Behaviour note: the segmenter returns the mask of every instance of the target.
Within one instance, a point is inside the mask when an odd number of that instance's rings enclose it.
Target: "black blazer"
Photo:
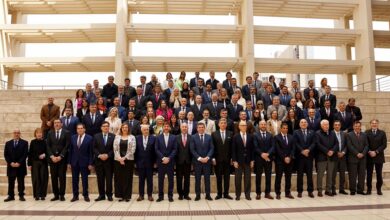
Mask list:
[[[156,137],[152,135],[149,135],[147,144],[146,149],[144,148],[143,143],[143,137],[142,135],[138,135],[137,137],[136,135],[136,146],[135,157],[135,162],[137,166],[137,169],[144,168],[153,168],[154,163],[156,162],[155,145]]]
[[[213,90],[217,89],[217,84],[220,82],[218,80],[214,78],[212,82],[211,83],[211,79],[209,79],[207,80],[205,85],[210,84],[211,84],[212,88],[212,90]]]
[[[330,100],[331,106],[331,108],[336,108],[337,100],[335,95],[331,94],[330,93],[328,100]],[[324,106],[326,95],[322,95],[324,96],[321,96],[320,101],[319,99],[321,107],[325,107]]]
[[[42,154],[46,154],[46,149],[47,147],[46,142],[45,140],[41,140],[35,139],[30,142],[30,145],[28,153],[28,166],[32,166],[32,162],[35,161],[40,161],[46,164],[47,160],[45,159],[47,158],[41,159],[38,157]]]
[[[94,163],[97,166],[101,165],[107,162],[112,163],[114,156],[113,148],[113,144],[115,137],[115,135],[111,133],[108,133],[106,146],[104,143],[103,133],[97,133],[99,134],[95,134],[93,142]],[[104,161],[97,157],[101,154],[108,154],[109,158],[108,160]]]
[[[243,112],[243,106],[242,106],[239,104],[237,104],[237,108],[236,111],[233,105],[234,104],[231,104],[228,106],[228,110],[229,118],[233,120],[234,121],[238,121],[239,119],[239,114],[242,110]]]
[[[353,118],[351,113],[346,111],[343,113],[345,114],[345,118],[343,118],[341,112],[337,112],[337,114],[335,116],[335,120],[339,120],[341,123],[341,130],[343,131],[348,130],[349,132],[353,130]]]
[[[16,147],[14,147],[14,140],[7,141],[5,145],[4,154],[5,159],[7,163],[7,176],[10,177],[23,176],[27,175],[26,161],[28,154],[28,142],[22,139],[19,139]],[[12,162],[16,162],[20,164],[20,167],[15,168],[10,165]]]
[[[293,136],[295,140],[295,143],[296,155],[298,155],[298,157],[304,157],[301,153],[302,151],[307,149],[310,150],[309,156],[311,157],[314,155],[315,145],[316,147],[315,136],[315,132],[311,130],[307,129],[306,130],[306,142],[305,140],[302,129],[298,129],[294,131]]]
[[[151,85],[152,84],[147,83],[146,82],[144,86],[145,88],[145,95],[146,97],[152,94],[153,93],[153,89]],[[142,88],[142,84],[139,85],[137,86]]]
[[[202,115],[205,108],[206,110],[206,106],[205,104],[201,104],[199,110],[197,104],[195,104],[190,107],[190,112],[191,110],[194,114],[194,119],[195,121],[199,121],[203,119],[203,116]]]
[[[121,106],[125,108],[128,108],[129,106],[129,101],[130,99],[127,95],[123,94],[122,95],[122,101],[120,103]],[[119,99],[119,94],[115,97],[118,97]]]
[[[131,134],[134,134],[132,135],[136,136],[141,134],[140,122],[138,120],[134,119],[132,120],[133,122],[131,126],[130,120],[126,120],[126,121],[122,123],[128,124]]]
[[[326,113],[326,111],[325,107],[322,107],[320,110],[321,120],[324,120],[325,119],[329,121],[329,129],[332,130],[333,130],[333,124],[336,117],[337,111],[337,110],[331,107],[330,108],[330,112],[329,117]]]
[[[198,79],[195,77],[196,78],[191,78],[190,81],[190,88],[191,90],[194,86],[195,88],[197,84],[197,80],[198,80],[201,79],[202,79],[203,83],[204,81],[204,79],[199,77]]]
[[[337,154],[339,146],[337,138],[334,132],[329,130],[329,132],[327,133],[320,130],[316,132],[315,140],[316,138],[316,160],[317,162],[326,161],[328,160],[328,157],[332,162],[333,161],[337,160]],[[328,155],[327,156],[328,151],[332,151],[335,153],[329,158]]]
[[[140,110],[142,110],[146,109],[146,104],[148,100],[149,99],[145,96],[141,96],[140,101],[138,99],[138,95],[134,97],[136,104],[136,108]]]
[[[281,133],[280,133],[274,137],[275,147],[275,161],[278,163],[284,163],[284,159],[289,156],[292,160],[294,158],[295,146],[295,140],[293,136],[289,134],[287,134],[287,136],[288,144],[286,144]]]
[[[191,135],[186,134],[186,143],[187,144],[183,145],[182,138],[182,134],[180,134],[176,136],[177,143],[178,149],[177,147],[176,162],[177,165],[190,164],[192,163],[192,156],[190,148],[190,145],[192,140]]]
[[[371,129],[366,131],[369,146],[369,150],[372,151],[376,151],[377,155],[373,158],[368,155],[367,158],[368,156],[367,162],[374,163],[384,163],[385,161],[384,150],[386,149],[387,145],[387,140],[386,133],[382,130],[377,129],[376,134],[374,135]]]
[[[96,122],[92,123],[91,114],[89,113],[83,117],[82,121],[84,124],[86,128],[86,134],[93,136],[98,133],[101,132],[101,125],[104,121],[105,120],[102,115],[101,115],[97,113],[95,115],[95,121]]]
[[[61,156],[63,160],[65,160],[66,162],[68,152],[70,145],[71,137],[70,133],[66,130],[62,128],[60,135],[60,137],[57,141],[56,136],[56,131],[54,130],[49,131],[46,141],[47,141],[47,158],[50,164],[53,161],[49,158],[52,156]]]
[[[262,137],[261,132],[256,132],[254,135],[254,158],[256,162],[257,163],[258,163],[264,160],[261,156],[262,153],[268,153],[271,160],[273,159],[273,155],[275,151],[275,148],[274,139],[272,136],[272,134],[266,131],[266,137],[264,138]]]
[[[206,107],[209,111],[210,114],[209,117],[211,120],[215,120],[219,119],[219,115],[220,111],[224,106],[220,103],[219,104],[217,100],[216,105],[216,109],[214,106],[213,102],[207,104]]]
[[[213,132],[211,136],[212,136],[212,139],[214,147],[214,154],[213,158],[215,159],[217,163],[220,162],[230,162],[231,158],[232,144],[233,136],[233,132],[229,131],[230,130],[225,130],[225,142],[223,143],[220,130],[216,130],[218,131]]]
[[[359,139],[356,134],[353,130],[352,132],[347,133],[347,138],[348,158],[348,162],[351,163],[357,163],[362,160],[366,160],[368,149],[369,151],[369,145],[367,137],[365,133],[364,132],[360,132]],[[358,153],[363,153],[364,157],[360,159],[356,157]]]
[[[244,146],[241,136],[240,132],[233,136],[232,151],[232,160],[239,163],[239,165],[246,164],[248,164],[253,161],[253,154],[254,144],[253,135],[247,132],[246,135],[247,140],[246,141],[246,146]]]
[[[234,121],[229,118],[226,118],[227,122],[227,127],[226,129],[232,132],[234,132],[235,128],[235,126]],[[217,130],[221,129],[219,127],[219,120],[217,120],[215,121],[216,129]]]

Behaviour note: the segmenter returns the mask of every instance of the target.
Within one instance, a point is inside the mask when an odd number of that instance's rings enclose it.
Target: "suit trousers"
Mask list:
[[[163,199],[164,197],[164,183],[165,175],[169,176],[168,177],[168,198],[173,198],[174,177],[174,167],[172,162],[171,162],[167,164],[159,164],[158,171],[158,182],[159,194],[159,198]]]
[[[281,193],[281,182],[283,174],[284,172],[285,178],[285,194],[287,195],[291,193],[291,179],[293,167],[293,162],[291,162],[288,164],[285,163],[281,161],[278,161],[274,164],[276,165],[275,168],[276,175],[275,182],[275,193],[278,195],[282,194]]]
[[[200,196],[201,190],[201,180],[202,172],[204,177],[205,191],[206,195],[210,195],[210,176],[211,166],[210,162],[205,164],[198,162],[196,162],[195,165],[195,192],[197,196]]]
[[[263,159],[259,159],[262,160],[259,162],[258,160],[255,164],[256,182],[256,194],[259,195],[261,194],[261,188],[262,174],[264,171],[265,177],[265,194],[269,194],[271,191],[271,183],[272,165],[272,161],[268,162]]]
[[[376,175],[376,189],[377,191],[381,191],[381,188],[383,184],[382,171],[383,167],[383,163],[377,163],[367,162],[367,191],[371,191],[372,189],[372,179],[374,167],[375,167]]]
[[[364,185],[366,170],[366,158],[362,158],[364,159],[361,159],[356,163],[349,162],[348,164],[349,182],[350,191],[353,192],[363,192],[364,190]]]
[[[236,197],[240,197],[241,196],[241,192],[242,176],[244,173],[244,192],[246,197],[250,197],[251,187],[251,169],[249,164],[243,163],[238,165],[240,166],[239,167],[235,169],[235,185],[236,191],[235,189]]]
[[[34,198],[40,197],[46,197],[47,193],[48,181],[48,165],[46,161],[32,161],[32,167],[31,171],[32,175],[33,194]]]
[[[74,197],[78,198],[79,194],[79,177],[81,173],[82,183],[83,193],[81,194],[85,197],[88,197],[88,178],[89,172],[88,167],[82,167],[78,165],[74,166],[72,166],[72,185],[73,197]]]
[[[325,174],[325,170],[326,172],[326,184],[325,191],[327,192],[331,192],[332,188],[332,179],[334,170],[335,162],[328,159],[327,161],[323,161],[317,162],[317,170],[318,168],[317,177],[317,188],[318,192],[322,192],[323,188],[323,178]]]
[[[153,168],[151,167],[147,168],[139,168],[137,169],[139,177],[139,195],[142,197],[144,197],[145,191],[145,180],[147,183],[147,194],[148,196],[152,196],[153,190]]]
[[[230,180],[230,161],[218,161],[216,162],[215,171],[217,183],[217,194],[218,196],[222,196],[222,194],[226,196],[229,194]],[[223,184],[223,189],[222,187]]]
[[[297,170],[297,189],[298,193],[302,193],[303,191],[303,178],[304,174],[306,174],[307,182],[307,191],[309,192],[313,192],[314,188],[313,187],[313,179],[312,175],[313,171],[313,159],[311,156],[307,157],[303,156],[299,156],[296,162],[298,163]]]
[[[335,163],[334,170],[332,176],[332,191],[336,191],[336,180],[337,172],[339,172],[339,191],[341,191],[345,189],[345,174],[347,170],[347,165],[345,155],[344,157],[340,159],[339,157],[337,161],[335,161]]]
[[[9,197],[14,198],[15,194],[14,191],[15,183],[16,179],[18,183],[18,192],[19,196],[23,196],[26,194],[24,193],[25,187],[25,183],[24,181],[25,175],[19,175],[17,176],[8,176],[8,195]]]
[[[177,185],[176,185],[179,196],[187,196],[189,195],[190,187],[190,177],[191,167],[191,163],[184,163],[182,164],[177,164],[176,167],[176,175]]]
[[[50,163],[50,171],[52,186],[52,190],[55,197],[62,196],[66,195],[65,194],[66,184],[66,177],[67,165],[64,158],[60,162],[54,163]]]
[[[97,182],[98,186],[99,196],[104,197],[105,197],[106,194],[108,197],[112,197],[113,193],[113,187],[112,183],[113,175],[113,161],[109,160],[108,161],[102,162],[98,165],[96,165],[95,170],[96,170]]]

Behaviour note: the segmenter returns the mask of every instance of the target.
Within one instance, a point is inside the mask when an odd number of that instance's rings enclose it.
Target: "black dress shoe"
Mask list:
[[[368,195],[364,192],[362,190],[361,192],[357,192],[357,194],[362,195]]]
[[[60,196],[60,201],[65,201],[65,197],[64,196]]]
[[[122,198],[117,201],[120,202],[126,201]]]
[[[215,200],[220,200],[222,197],[223,196],[217,195],[215,198]]]
[[[45,200],[45,197],[43,197],[39,198],[43,201]]]
[[[240,197],[236,197],[235,200],[238,201],[240,200]]]
[[[367,191],[366,194],[367,195],[371,195],[371,191]]]
[[[164,200],[163,198],[159,198],[155,201],[158,202],[160,202]]]
[[[310,198],[314,198],[314,196],[313,192],[309,192],[308,195]]]
[[[382,191],[377,191],[377,195],[383,195]]]
[[[287,194],[285,197],[290,199],[294,199],[294,198],[291,194]]]
[[[111,195],[109,198],[108,196],[108,201],[113,201],[113,199]]]
[[[251,201],[252,200],[250,196],[246,196],[246,198],[245,196],[246,200]]]
[[[256,196],[256,200],[261,200],[261,194],[257,194]]]
[[[212,201],[213,200],[210,195],[206,195],[205,199],[209,201]]]
[[[340,190],[339,193],[344,195],[348,195],[348,193],[344,190]]]
[[[4,202],[7,202],[15,200],[15,198],[13,197],[6,197],[8,198],[4,199]]]
[[[265,194],[265,198],[272,200],[275,198],[273,197],[269,194]]]
[[[191,197],[187,196],[184,196],[184,199],[189,200],[191,200]]]
[[[27,200],[23,197],[25,196],[20,196],[19,199],[21,201],[25,201]]]
[[[73,197],[70,202],[74,202],[79,200],[79,198],[77,197]]]
[[[200,196],[198,194],[195,198],[195,201],[199,201],[200,200]]]
[[[97,202],[100,201],[105,200],[105,197],[101,196],[100,196],[94,200]]]
[[[332,197],[334,195],[330,192],[326,191],[325,194],[326,195]]]
[[[183,196],[181,194],[178,198],[179,200],[183,200]]]
[[[279,200],[281,199],[281,196],[280,195],[276,195],[276,199]]]
[[[334,196],[337,195],[336,191],[332,191],[332,195]]]
[[[230,200],[234,200],[232,199],[234,198],[229,195],[224,195],[224,198]]]
[[[59,200],[59,197],[55,197],[50,200],[51,201],[55,201]]]
[[[39,201],[40,198],[38,197],[33,198],[36,200],[34,201]]]
[[[300,198],[302,198],[302,193],[298,193],[297,197]]]
[[[317,196],[319,197],[323,197],[323,196],[322,192],[318,192]]]
[[[131,200],[129,199],[125,199],[126,202],[129,202]]]
[[[355,195],[357,193],[353,192],[350,192],[350,195]]]
[[[85,203],[86,202],[90,202],[90,198],[87,196],[85,197],[84,198]]]
[[[171,196],[168,200],[170,201],[168,202],[174,202],[174,200]]]

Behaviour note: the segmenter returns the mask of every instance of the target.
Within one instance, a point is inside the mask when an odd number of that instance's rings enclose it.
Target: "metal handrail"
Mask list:
[[[370,91],[372,91],[371,85],[375,82],[376,87],[376,91],[390,91],[390,89],[388,86],[384,86],[384,84],[386,84],[390,82],[390,78],[389,79],[389,81],[384,81],[383,83],[383,79],[387,78],[390,76],[385,76],[372,80],[362,83],[355,85],[352,88],[352,90]]]

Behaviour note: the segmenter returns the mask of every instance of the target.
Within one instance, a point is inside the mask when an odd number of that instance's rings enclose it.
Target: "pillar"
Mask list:
[[[337,87],[344,88],[348,88],[346,89],[351,90],[353,86],[353,77],[352,73],[345,73],[343,74],[338,74],[337,77]],[[351,45],[344,44],[337,47],[336,48],[336,59],[339,60],[352,60],[351,49]],[[350,29],[349,22],[350,18],[348,17],[343,17],[339,19],[334,21],[334,24],[335,28],[344,29]]]
[[[127,0],[117,0],[116,31],[116,41],[115,64],[115,80],[116,84],[124,84],[124,78],[128,77],[129,73],[125,64],[125,59],[128,55],[128,41],[126,32],[125,28],[128,23],[129,16],[128,15],[128,5]]]
[[[1,1],[0,4],[0,24],[7,24],[7,18],[8,10],[6,1]],[[0,58],[8,57],[7,56],[7,46],[5,36],[2,31],[1,33],[0,31]],[[5,78],[5,70],[3,65],[1,63],[0,66],[0,80],[4,80]]]
[[[376,81],[375,83],[376,75],[375,65],[374,46],[374,39],[372,23],[372,9],[371,0],[359,0],[359,6],[354,10],[353,15],[355,29],[359,30],[361,32],[361,36],[355,40],[356,56],[356,60],[360,60],[362,63],[362,67],[358,70],[356,74],[357,78],[357,84],[365,83],[364,87],[358,88],[359,90],[372,91],[376,91]]]

